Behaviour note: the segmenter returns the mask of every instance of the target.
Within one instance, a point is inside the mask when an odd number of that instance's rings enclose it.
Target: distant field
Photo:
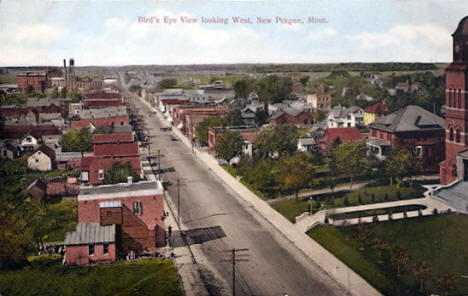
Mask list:
[[[116,296],[136,295],[141,296],[183,296],[176,268],[171,260],[142,260],[131,262],[98,265],[87,267],[62,266],[60,256],[54,260],[38,257],[31,265],[19,270],[0,273],[0,295],[14,295],[27,296],[31,295],[66,296],[70,295],[77,296],[83,295]]]

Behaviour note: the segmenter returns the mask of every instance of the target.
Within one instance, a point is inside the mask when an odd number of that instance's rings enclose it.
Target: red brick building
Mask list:
[[[467,99],[468,81],[468,16],[465,16],[460,22],[456,30],[452,35],[453,39],[453,61],[447,68],[445,72],[445,77],[446,81],[445,86],[446,108],[445,131],[445,160],[440,163],[440,180],[442,184],[449,184],[458,179],[468,176],[468,161],[463,160],[459,166],[464,166],[459,168],[460,172],[457,174],[457,155],[464,150],[468,149],[468,103]]]
[[[319,139],[318,144],[322,152],[326,154],[329,154],[333,148],[343,142],[358,141],[362,140],[362,136],[359,131],[356,127],[347,127],[345,128],[327,128],[323,137]]]
[[[303,126],[312,124],[313,122],[312,116],[310,112],[301,111],[294,108],[289,107],[273,115],[270,121],[271,125],[282,124],[293,126]]]
[[[48,79],[48,77],[47,73],[38,73],[28,72],[26,73],[18,74],[17,77],[17,82],[18,88],[21,92],[22,91],[26,90],[28,86],[32,86],[35,90],[40,92],[44,92],[46,88],[50,87],[51,83]]]
[[[146,254],[155,255],[160,247],[164,246],[165,240],[164,208],[163,199],[163,186],[158,182],[140,182],[126,184],[106,185],[95,187],[81,187],[78,199],[78,223],[76,232],[67,233],[65,241],[66,251],[65,263],[70,264],[86,264],[93,262],[113,261],[131,254],[141,255]]]
[[[178,106],[173,108],[173,123],[177,128],[181,129],[183,133],[187,135],[189,139],[193,139],[195,136],[195,130],[199,123],[200,123],[206,118],[213,116],[223,116],[227,115],[228,111],[227,107],[204,107],[182,106]]]
[[[385,141],[393,147],[397,146],[404,147],[413,152],[417,158],[422,161],[424,171],[437,171],[438,163],[443,159],[444,149],[444,119],[418,106],[410,105],[382,118],[378,119],[369,126],[369,139],[380,139]]]
[[[83,157],[80,164],[82,181],[92,184],[102,184],[104,179],[105,170],[111,168],[114,163],[130,163],[131,167],[136,174],[141,175],[142,171],[139,154],[138,142],[135,142],[131,133],[113,133],[111,134],[99,134],[93,135],[93,155],[89,156]]]

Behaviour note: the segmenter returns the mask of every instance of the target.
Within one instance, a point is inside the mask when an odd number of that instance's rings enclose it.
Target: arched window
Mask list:
[[[453,129],[454,128],[450,128],[449,135],[449,140],[452,141],[453,141],[454,136]]]
[[[456,142],[459,143],[460,141],[460,131],[457,127],[456,134]]]
[[[453,107],[453,96],[452,89],[449,89],[449,95],[448,93],[449,100],[448,105],[449,103],[449,107]]]
[[[461,91],[462,90],[458,89],[457,94],[457,107],[460,108],[461,108]]]

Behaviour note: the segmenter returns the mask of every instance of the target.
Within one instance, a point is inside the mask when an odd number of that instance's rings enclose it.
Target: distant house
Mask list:
[[[390,113],[388,106],[381,102],[379,102],[367,107],[364,111],[364,124],[367,125],[371,124],[373,122],[377,119]]]
[[[414,153],[416,157],[422,161],[423,169],[427,171],[436,171],[438,168],[438,163],[443,160],[445,143],[445,130],[444,119],[418,106],[410,105],[384,117],[378,119],[373,123],[369,125],[369,139],[368,146],[376,146],[376,139],[385,140],[378,142],[382,144],[382,149],[386,146],[390,145],[393,147],[398,146],[407,148]]]
[[[298,151],[302,152],[313,151],[317,144],[314,138],[300,138],[298,141]]]
[[[70,121],[70,128],[73,129],[78,129],[92,127],[92,128],[105,127],[120,126],[124,126],[129,125],[129,119],[127,115],[122,116],[112,117],[94,118],[82,119],[78,120],[74,120]]]
[[[327,117],[327,126],[330,128],[355,127],[364,125],[364,110],[361,108],[356,106],[350,107],[338,106],[334,106],[330,111]]]
[[[274,125],[278,124],[282,124],[296,126],[298,127],[312,124],[313,120],[310,112],[300,110],[291,107],[287,107],[273,115],[270,120],[270,123]]]
[[[55,178],[38,178],[32,183],[28,186],[27,191],[31,196],[40,198],[51,197],[77,196],[79,192],[79,185],[76,181],[76,178],[70,178],[59,177]]]
[[[27,159],[29,169],[41,171],[49,171],[55,168],[55,151],[46,145],[41,145],[40,147],[34,150],[31,156]]]
[[[61,133],[56,126],[47,124],[34,126],[32,125],[19,125],[13,124],[15,125],[5,125],[0,131],[0,139],[22,139],[24,135],[29,134],[36,139],[41,139],[42,136],[47,135],[57,135]]]
[[[10,159],[12,160],[20,156],[21,152],[23,151],[20,147],[18,143],[18,141],[12,140],[2,140],[4,141],[0,141],[0,158],[3,159]]]
[[[144,255],[156,255],[165,242],[165,233],[163,191],[162,183],[156,182],[142,182],[134,183],[130,181],[126,183],[85,187],[80,187],[80,193],[77,198],[78,206],[78,223],[76,231],[67,233],[65,239],[65,263],[79,265],[111,261]]]
[[[221,127],[209,128],[208,133],[208,149],[210,152],[214,152],[214,148],[216,143],[216,139],[223,135],[226,131],[237,132],[241,135],[244,140],[243,150],[243,154],[252,156],[252,146],[257,138],[259,133],[259,129],[254,127],[244,126],[234,126],[232,127]]]
[[[37,147],[39,146],[40,140],[29,133],[26,133],[20,140],[20,144],[24,151],[32,151]]]
[[[314,94],[310,94],[306,96],[306,98],[307,102],[312,104],[313,108],[317,110],[328,112],[330,110],[331,106],[331,94],[325,92],[325,86],[321,83],[318,93]]]
[[[324,135],[318,142],[318,144],[322,152],[326,154],[329,154],[333,148],[340,144],[344,142],[354,141],[358,141],[362,140],[362,136],[359,131],[356,127],[347,127],[345,128],[327,128]]]

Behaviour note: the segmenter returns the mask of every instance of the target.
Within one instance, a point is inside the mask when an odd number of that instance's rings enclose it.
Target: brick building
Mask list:
[[[227,107],[204,107],[182,106],[178,106],[173,108],[173,125],[182,130],[183,133],[187,135],[189,139],[195,138],[195,130],[199,123],[200,123],[205,119],[211,116],[223,116],[227,115],[228,111]]]
[[[410,105],[382,118],[378,119],[373,123],[369,125],[369,137],[368,146],[377,143],[376,139],[380,140],[381,145],[396,147],[397,146],[404,147],[413,152],[417,158],[422,161],[424,171],[437,171],[438,163],[443,159],[444,149],[444,119],[418,106]]]
[[[48,77],[47,73],[37,72],[25,72],[27,73],[22,73],[17,75],[17,84],[18,88],[21,92],[26,90],[28,86],[32,86],[36,91],[42,92],[46,91],[44,90],[52,85],[49,79],[48,81]]]
[[[139,154],[138,142],[135,142],[132,133],[113,133],[109,134],[95,134],[92,139],[93,145],[93,154],[83,157],[80,164],[81,170],[81,178],[83,182],[88,182],[91,184],[102,184],[104,179],[105,170],[111,168],[114,163],[129,163],[131,167],[136,174],[141,175],[142,171]]]
[[[319,88],[319,89],[318,93],[314,94],[308,94],[306,97],[306,102],[311,103],[314,109],[327,112],[330,110],[331,106],[331,94],[325,91],[325,87],[322,83]]]
[[[78,197],[78,223],[76,232],[67,233],[65,240],[66,251],[65,262],[69,264],[86,264],[94,262],[114,261],[119,258],[124,258],[130,254],[141,255],[155,255],[160,247],[164,246],[165,240],[165,234],[163,194],[162,184],[158,182],[142,182],[134,183],[130,182],[125,184],[105,185],[94,187],[81,187]]]
[[[313,123],[313,119],[311,113],[306,111],[301,110],[290,107],[287,107],[273,115],[270,120],[270,123],[274,125],[278,124],[282,124],[294,126],[302,126],[309,125]]]
[[[447,68],[445,72],[445,93],[446,101],[445,105],[446,109],[445,130],[445,160],[440,163],[440,180],[442,184],[448,184],[458,179],[468,179],[468,160],[463,152],[468,149],[468,103],[467,99],[468,83],[468,16],[466,16],[460,22],[456,30],[452,35],[453,39],[453,61]],[[457,158],[459,158],[459,163],[457,167]]]

